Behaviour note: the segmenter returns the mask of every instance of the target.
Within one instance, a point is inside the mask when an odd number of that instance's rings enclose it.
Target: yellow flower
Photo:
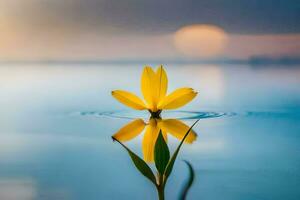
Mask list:
[[[113,137],[123,142],[129,141],[137,136],[146,128],[142,143],[143,157],[146,162],[153,162],[154,158],[154,146],[160,130],[161,130],[164,138],[167,142],[167,133],[169,133],[178,139],[182,140],[185,134],[189,129],[189,127],[181,121],[176,119],[170,119],[150,118],[148,125],[141,119],[136,119],[130,122],[113,135]],[[185,140],[186,143],[191,143],[196,140],[197,134],[192,130],[188,135]]]
[[[145,102],[138,97],[134,94],[123,90],[118,90],[112,91],[112,96],[125,105],[134,109],[139,110],[143,110],[147,109],[151,113],[153,117],[158,117],[163,109],[175,109],[183,106],[192,100],[197,94],[192,88],[180,88],[167,95],[168,80],[166,72],[162,66],[158,67],[157,72],[153,71],[151,67],[146,66],[143,71],[141,79],[141,91],[145,100]]]

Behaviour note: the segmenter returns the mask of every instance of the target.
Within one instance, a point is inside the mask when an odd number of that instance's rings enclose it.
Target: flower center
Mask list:
[[[149,111],[151,115],[151,118],[156,118],[157,119],[161,118],[160,113],[161,115],[162,110],[158,110],[154,112],[153,113],[150,109]]]

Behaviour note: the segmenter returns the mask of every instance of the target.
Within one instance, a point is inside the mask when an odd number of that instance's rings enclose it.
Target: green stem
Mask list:
[[[158,183],[157,188],[158,196],[159,200],[163,200],[165,199],[164,192],[164,187],[165,189],[164,185],[163,176],[162,176],[158,174]]]
[[[158,188],[157,188],[159,200],[164,200],[165,199],[164,194],[164,187],[158,186]]]

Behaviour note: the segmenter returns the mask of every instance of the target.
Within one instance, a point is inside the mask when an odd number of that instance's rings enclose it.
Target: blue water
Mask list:
[[[110,136],[129,121],[136,117],[146,118],[145,113],[131,111],[114,100],[110,95],[110,91],[116,89],[124,89],[140,94],[140,76],[143,65],[62,65],[0,65],[0,200],[57,200],[142,199],[156,199],[155,187],[136,171],[126,153],[117,143],[113,143]],[[192,163],[196,172],[196,179],[187,199],[216,200],[296,200],[300,198],[300,67],[277,66],[269,67],[196,65],[166,65],[169,78],[169,92],[178,87],[189,86],[200,92],[197,98],[178,112],[163,113],[164,117],[181,118],[188,124],[192,124],[196,118],[202,118],[195,128],[199,138],[191,145],[184,145],[166,188],[166,199],[176,199],[188,172],[186,165],[180,159],[186,159]],[[126,144],[141,156],[142,135]],[[172,152],[179,141],[169,136],[169,142]]]

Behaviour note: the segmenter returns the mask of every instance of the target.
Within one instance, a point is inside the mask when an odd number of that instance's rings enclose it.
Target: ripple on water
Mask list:
[[[187,111],[166,111],[162,113],[162,118],[170,118],[186,120],[191,119],[197,119],[214,118],[224,116],[230,116],[235,115],[235,113],[217,112],[207,112]],[[147,112],[126,111],[121,111],[101,112],[91,111],[87,111],[85,112],[80,112],[80,115],[85,116],[93,116],[98,117],[103,116],[115,118],[121,118],[130,119],[141,118],[145,119],[149,118],[149,113]]]
[[[235,116],[241,117],[262,118],[287,118],[300,119],[300,112],[292,111],[294,112],[288,111],[255,111],[233,112],[227,112],[205,111],[164,111],[162,114],[162,118],[171,118],[184,120],[195,119],[202,119],[222,117]],[[92,111],[88,111],[76,112],[76,115],[86,116],[103,117],[119,118],[132,119],[138,118],[147,119],[149,118],[149,113],[146,111],[142,112],[132,111],[112,111],[104,112]]]

